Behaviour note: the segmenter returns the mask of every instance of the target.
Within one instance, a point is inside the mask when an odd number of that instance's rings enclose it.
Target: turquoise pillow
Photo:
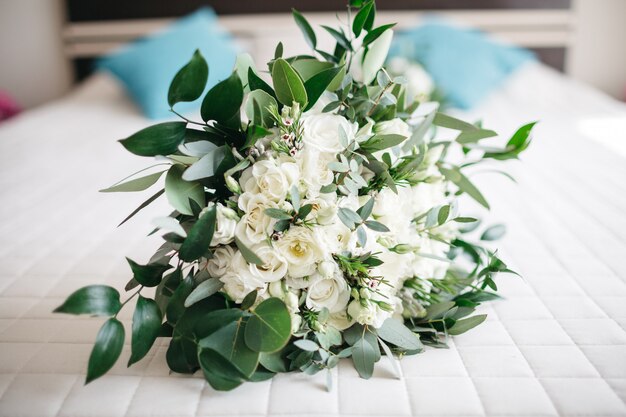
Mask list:
[[[221,80],[227,78],[233,69],[238,49],[231,37],[219,27],[215,13],[210,8],[202,8],[192,14],[180,19],[161,31],[132,43],[98,60],[96,64],[97,68],[107,70],[114,74],[124,85],[129,94],[148,118],[155,119],[167,118],[172,115],[167,102],[167,95],[170,83],[177,71],[189,61],[194,51],[199,48],[209,66],[209,75],[207,90]],[[182,114],[199,110],[201,99],[194,102],[176,104],[175,110]]]
[[[455,27],[439,21],[431,21],[413,29],[398,33],[392,44],[389,57],[400,56],[420,62],[432,77],[437,88],[451,105],[463,109],[471,108],[500,85],[512,73],[526,62],[534,59],[534,55],[530,51],[491,40],[488,36],[476,30]]]

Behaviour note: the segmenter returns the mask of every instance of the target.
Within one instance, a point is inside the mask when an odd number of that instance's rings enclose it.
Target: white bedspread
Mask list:
[[[475,174],[493,206],[489,221],[506,221],[510,231],[501,244],[501,256],[525,277],[501,276],[498,281],[506,300],[484,306],[489,321],[470,333],[453,339],[448,350],[432,350],[401,361],[403,379],[395,379],[387,361],[381,361],[372,380],[361,380],[348,362],[333,371],[334,391],[325,392],[325,376],[281,375],[270,382],[250,383],[230,393],[214,392],[199,375],[193,377],[170,375],[164,359],[165,340],[144,360],[127,370],[128,344],[118,365],[104,378],[83,387],[87,359],[101,320],[50,314],[77,287],[100,282],[122,287],[129,277],[125,254],[144,261],[159,241],[143,238],[150,230],[150,218],[167,212],[162,201],[119,230],[114,227],[147,195],[97,194],[98,190],[151,162],[126,153],[115,141],[150,123],[140,116],[111,79],[97,75],[66,99],[32,111],[0,127],[0,416],[137,416],[401,416],[626,416],[626,159],[617,152],[626,145],[626,107],[542,67],[532,65],[517,73],[510,82],[471,114],[475,118],[488,113],[484,124],[508,136],[516,127],[529,120],[540,120],[533,146],[521,161],[507,164],[520,183],[515,187],[504,177]],[[121,317],[129,325],[129,310]]]

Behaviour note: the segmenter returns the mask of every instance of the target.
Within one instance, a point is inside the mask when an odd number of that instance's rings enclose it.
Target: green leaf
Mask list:
[[[114,318],[109,318],[101,328],[96,338],[95,344],[91,352],[89,360],[87,374],[85,383],[87,384],[103,375],[111,369],[119,357],[123,347],[125,331],[121,322]]]
[[[360,218],[365,221],[369,218],[372,212],[375,203],[375,199],[372,197],[361,207],[357,210],[357,214],[359,214]]]
[[[352,359],[355,367],[361,378],[368,379],[372,376],[376,359],[376,352],[374,348],[365,338],[360,338],[352,347]]]
[[[235,237],[235,241],[236,245],[244,258],[248,263],[259,265],[263,265],[263,261],[236,236]]]
[[[198,361],[203,371],[206,380],[215,390],[222,391],[228,391],[233,389],[245,382],[244,377],[234,364],[230,362],[217,352],[211,349],[199,349],[198,354]]]
[[[408,138],[402,135],[396,134],[384,134],[382,135],[376,135],[361,144],[361,148],[368,152],[375,152],[379,151],[396,146],[400,144]]]
[[[120,226],[133,217],[140,211],[144,208],[146,207],[154,201],[163,194],[166,192],[163,188],[162,190],[160,190],[152,196],[145,201],[138,207],[119,224],[118,227]]]
[[[302,350],[313,352],[314,352],[318,351],[320,347],[314,341],[306,339],[302,339],[300,340],[296,340],[294,343],[295,346]]]
[[[194,282],[192,273],[190,272],[178,286],[174,292],[167,305],[166,312],[167,321],[172,325],[176,325],[180,318],[182,317],[186,310],[184,303],[192,291]]]
[[[533,122],[523,126],[519,128],[507,143],[507,147],[513,147],[518,153],[524,150],[528,147],[530,143],[531,133],[533,129],[537,122]]]
[[[257,299],[258,295],[258,291],[255,289],[246,295],[243,299],[241,303],[240,308],[243,310],[247,310],[251,308],[253,306]]]
[[[292,106],[294,102],[298,102],[302,109],[306,107],[308,99],[306,90],[303,81],[297,73],[286,60],[279,58],[274,62],[272,70],[272,79],[278,100],[283,104],[288,106]]]
[[[317,41],[315,33],[311,26],[308,22],[303,15],[294,8],[292,11],[293,16],[296,23],[298,25],[304,36],[306,41],[313,50],[316,50]]]
[[[337,215],[342,222],[350,229],[354,229],[355,225],[362,223],[361,217],[357,213],[350,209],[345,207],[340,207],[338,210]]]
[[[257,89],[250,92],[248,96],[245,108],[245,112],[249,120],[250,120],[256,125],[260,125],[266,127],[272,127],[274,122],[272,115],[268,109],[271,107],[277,107],[278,105],[274,97],[261,89]]]
[[[459,335],[475,327],[484,322],[487,316],[486,313],[482,315],[478,315],[459,320],[447,331],[449,335]]]
[[[154,343],[160,332],[162,320],[161,312],[155,301],[151,299],[143,297],[139,295],[133,316],[132,327],[131,356],[128,363],[129,366],[143,358],[148,352]]]
[[[260,303],[252,312],[253,316],[248,321],[245,332],[245,341],[247,346],[253,350],[259,352],[272,352],[277,351],[286,345],[290,338],[291,334],[291,320],[289,312],[283,301],[277,298],[269,298]]]
[[[304,83],[304,86],[307,93],[308,100],[308,104],[305,109],[305,111],[310,109],[317,102],[319,98],[343,68],[344,67],[333,67],[320,72],[313,76]]]
[[[125,139],[120,140],[120,143],[130,152],[137,155],[150,157],[161,155],[166,156],[176,152],[179,145],[184,141],[186,130],[186,122],[165,122],[145,128]]]
[[[346,50],[352,50],[350,42],[343,33],[331,27],[324,25],[320,25],[337,41],[337,45]]]
[[[165,183],[165,192],[169,202],[176,210],[183,214],[189,215],[193,215],[189,201],[190,199],[194,200],[200,207],[205,207],[205,199],[204,188],[201,183],[185,181],[182,177],[185,167],[179,164],[174,164],[169,170],[166,176]]]
[[[155,184],[161,176],[165,170],[157,173],[152,174],[125,182],[116,184],[116,185],[100,190],[100,192],[134,192],[141,191],[145,190]]]
[[[410,330],[400,321],[393,318],[388,318],[379,329],[377,329],[378,336],[387,342],[399,347],[410,351],[423,349],[423,346],[419,339],[419,336]]]
[[[486,229],[481,235],[480,239],[484,241],[494,241],[500,239],[506,232],[506,226],[502,224],[496,224]]]
[[[432,320],[440,318],[451,309],[454,308],[455,304],[453,301],[445,301],[447,302],[442,302],[431,305],[427,308],[427,319]]]
[[[121,308],[120,295],[118,291],[112,287],[101,285],[93,285],[81,288],[70,295],[63,304],[54,310],[55,313],[64,313],[77,315],[82,314],[88,314],[96,316],[111,316],[117,314]]]
[[[219,279],[215,278],[211,278],[205,281],[204,281],[197,286],[189,295],[185,300],[184,305],[185,307],[189,307],[194,304],[200,301],[213,295],[223,287],[223,283]]]
[[[364,223],[366,227],[367,227],[372,230],[379,232],[385,233],[390,231],[390,230],[387,226],[377,221],[369,220]]]
[[[188,63],[178,71],[170,85],[168,93],[168,104],[172,107],[179,102],[188,102],[193,101],[199,98],[204,90],[208,79],[209,69],[205,60],[199,50],[196,50]]]
[[[182,179],[186,181],[193,181],[214,176],[219,166],[225,158],[230,149],[226,146],[221,146],[212,150],[184,171]]]
[[[260,357],[259,362],[262,366],[272,372],[278,373],[281,372],[287,372],[288,370],[287,364],[285,359],[283,355],[286,349],[278,351],[269,353],[260,353]]]
[[[463,131],[457,136],[455,140],[461,144],[465,144],[474,143],[482,139],[497,136],[497,133],[492,130],[480,129],[474,130],[467,130]]]
[[[475,131],[480,130],[477,126],[459,119],[455,118],[439,112],[438,111],[435,115],[433,122],[434,125],[454,130],[465,131]]]
[[[269,208],[264,210],[264,212],[267,216],[280,220],[290,220],[294,217],[282,209],[271,208]]]
[[[305,82],[315,75],[327,69],[335,67],[334,63],[319,60],[312,58],[305,58],[301,59],[298,59],[290,63],[292,66],[298,73]]]
[[[199,341],[199,349],[211,349],[215,351],[236,367],[240,374],[249,379],[255,371],[259,361],[259,352],[250,349],[245,342],[245,335],[247,323],[243,318],[225,324],[225,325]]]
[[[447,205],[444,205],[439,209],[437,217],[437,221],[438,225],[443,225],[447,220],[450,213],[451,208],[449,204],[445,204]]]
[[[205,255],[209,248],[215,229],[217,212],[216,205],[212,204],[199,218],[188,233],[188,235],[181,246],[179,252],[179,259],[186,262],[192,262]]]
[[[356,15],[353,21],[352,30],[355,36],[358,37],[363,29],[373,7],[374,1],[370,1],[365,3]]]
[[[202,103],[201,110],[201,116],[204,121],[214,120],[220,123],[228,125],[232,118],[237,116],[243,101],[243,86],[236,72],[233,72],[230,77],[222,81],[209,90]]]
[[[264,91],[276,99],[274,90],[263,80],[256,74],[252,68],[249,68],[248,73],[248,80],[249,86],[251,91],[257,90],[259,89]]]
[[[140,265],[129,258],[125,258],[130,266],[133,273],[133,278],[142,285],[148,287],[155,287],[160,283],[164,272],[172,268],[172,266],[168,264],[154,264]]]
[[[248,74],[250,70],[254,71],[255,66],[254,61],[250,54],[246,53],[242,53],[237,56],[235,64],[235,70],[244,88],[244,92],[250,92]]]
[[[391,24],[387,24],[373,29],[367,33],[363,40],[363,47],[367,46],[372,43],[380,37],[384,32],[393,27],[397,24],[393,23]]]
[[[488,203],[482,194],[475,186],[466,176],[462,174],[458,167],[448,168],[439,167],[440,172],[446,177],[446,179],[454,183],[458,186],[461,191],[466,193],[484,207],[488,209],[490,208]]]
[[[283,53],[283,46],[282,42],[279,42],[275,48],[274,59],[278,59],[282,57]]]

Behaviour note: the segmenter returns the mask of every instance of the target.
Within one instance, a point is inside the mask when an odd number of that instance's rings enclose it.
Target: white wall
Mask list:
[[[9,92],[23,107],[32,107],[63,95],[71,85],[72,79],[71,65],[64,57],[62,51],[61,30],[64,19],[64,9],[61,0],[0,0],[0,89]]]
[[[574,0],[573,5],[575,9],[577,22],[577,29],[573,39],[574,46],[567,59],[567,72],[573,77],[590,84],[604,91],[617,98],[625,100],[626,92],[626,0]]]

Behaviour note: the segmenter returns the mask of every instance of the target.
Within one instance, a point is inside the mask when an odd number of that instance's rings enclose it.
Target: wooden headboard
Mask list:
[[[269,60],[276,42],[283,41],[287,53],[297,53],[306,51],[304,42],[289,12],[292,5],[305,12],[312,25],[327,24],[333,25],[337,23],[336,11],[345,9],[345,1],[329,0],[241,0],[237,1],[225,0],[204,1],[200,0],[135,0],[131,1],[113,0],[67,0],[69,21],[64,30],[65,53],[74,61],[79,79],[90,72],[92,59],[137,38],[150,33],[164,26],[174,18],[188,13],[204,5],[212,6],[220,17],[220,22],[260,64]],[[379,24],[397,22],[399,30],[416,25],[424,16],[433,14],[486,31],[501,39],[533,50],[543,62],[558,69],[563,70],[575,26],[575,19],[568,0],[384,0],[378,2],[377,20]],[[332,40],[328,37],[329,48]]]

